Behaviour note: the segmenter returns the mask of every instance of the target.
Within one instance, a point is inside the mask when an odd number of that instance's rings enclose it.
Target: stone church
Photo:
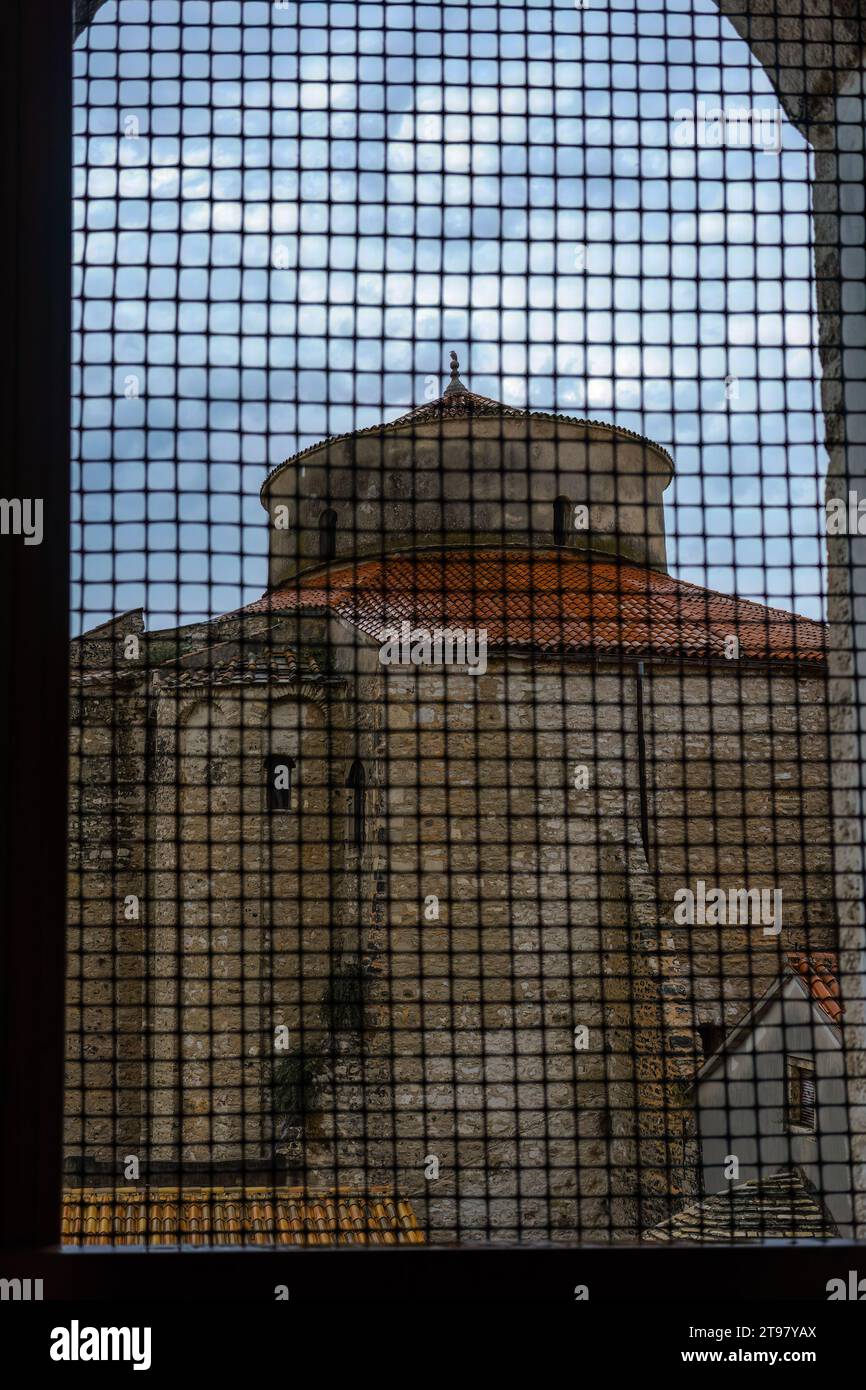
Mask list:
[[[98,1187],[206,1183],[391,1192],[408,1201],[428,1241],[630,1240],[676,1211],[699,1190],[689,1082],[723,1035],[777,976],[787,952],[834,947],[825,638],[822,624],[677,580],[667,572],[664,496],[675,462],[660,445],[614,425],[506,406],[467,388],[454,358],[444,393],[392,421],[320,442],[273,469],[261,488],[270,534],[268,591],[243,610],[173,630],[145,632],[142,612],[129,612],[73,641],[66,1145],[68,1183]],[[687,920],[674,906],[691,895]]]

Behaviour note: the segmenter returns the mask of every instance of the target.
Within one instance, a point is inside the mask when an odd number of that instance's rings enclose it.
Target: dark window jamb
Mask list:
[[[266,781],[267,807],[270,812],[291,812],[294,784],[295,760],[290,756],[279,754],[272,754],[266,757]]]
[[[569,521],[572,505],[569,498],[560,495],[553,504],[553,534],[554,544],[559,547],[565,547],[568,543],[570,531]]]
[[[30,0],[6,0],[0,49],[0,171],[5,196],[0,228],[0,275],[7,368],[0,374],[0,446],[3,462],[2,496],[43,500],[43,541],[36,547],[7,535],[0,544],[0,647],[4,672],[0,702],[0,1171],[0,1244],[35,1248],[59,1241],[62,1156],[67,812],[69,597],[72,58],[72,6],[34,6]]]
[[[366,774],[362,763],[356,760],[351,764],[346,785],[352,790],[351,807],[352,837],[352,846],[360,853],[363,849],[366,837],[365,808]]]
[[[324,560],[330,560],[336,557],[336,544],[337,514],[333,509],[327,508],[321,515],[319,519],[319,559]]]

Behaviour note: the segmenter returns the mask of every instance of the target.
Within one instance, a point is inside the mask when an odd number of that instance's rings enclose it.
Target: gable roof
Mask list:
[[[363,1192],[346,1189],[320,1190],[288,1187],[266,1188],[215,1188],[69,1189],[63,1193],[61,1238],[63,1245],[88,1246],[243,1245],[421,1244],[425,1241],[410,1203],[380,1188]]]
[[[243,611],[257,613],[275,613],[315,608],[330,610],[373,639],[405,620],[427,627],[478,627],[486,629],[488,649],[521,648],[551,653],[724,659],[726,638],[738,636],[740,659],[801,664],[823,668],[826,661],[826,629],[822,623],[751,601],[717,593],[643,566],[573,552],[479,549],[471,551],[422,551],[377,558],[302,577],[268,593]]]
[[[777,1240],[789,1241],[834,1239],[839,1233],[798,1168],[784,1168],[769,1177],[745,1182],[686,1206],[671,1218],[642,1233],[641,1240],[651,1242],[734,1243]]]
[[[836,953],[829,951],[812,952],[796,951],[788,954],[783,968],[757,1001],[729,1030],[720,1046],[706,1059],[695,1075],[694,1085],[707,1078],[726,1055],[732,1051],[747,1034],[753,1030],[766,1010],[789,982],[795,981],[840,1045],[839,1027],[844,1011],[841,995]]]

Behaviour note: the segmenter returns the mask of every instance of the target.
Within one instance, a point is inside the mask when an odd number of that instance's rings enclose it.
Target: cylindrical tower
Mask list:
[[[665,530],[662,496],[673,475],[672,459],[663,448],[632,432],[606,424],[510,407],[468,390],[457,374],[456,361],[444,394],[391,422],[326,440],[285,461],[270,473],[261,491],[271,524],[269,583],[273,588],[326,562],[366,558],[413,549],[448,546],[548,548],[552,545],[620,557],[666,572]]]

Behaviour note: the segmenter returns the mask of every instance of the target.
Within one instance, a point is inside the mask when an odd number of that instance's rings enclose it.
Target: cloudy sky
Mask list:
[[[678,474],[667,494],[671,571],[686,579],[818,616],[822,611],[819,523],[823,471],[806,145],[781,118],[781,149],[713,147],[718,107],[763,109],[772,130],[770,85],[710,0],[601,0],[439,5],[111,0],[76,43],[76,115],[74,601],[81,628],[142,605],[153,627],[229,610],[259,595],[266,584],[267,528],[257,495],[267,468],[323,436],[389,419],[440,390],[449,350],[457,349],[467,385],[510,404],[610,420],[648,435],[672,450]],[[684,114],[701,104],[710,118],[698,144]]]

